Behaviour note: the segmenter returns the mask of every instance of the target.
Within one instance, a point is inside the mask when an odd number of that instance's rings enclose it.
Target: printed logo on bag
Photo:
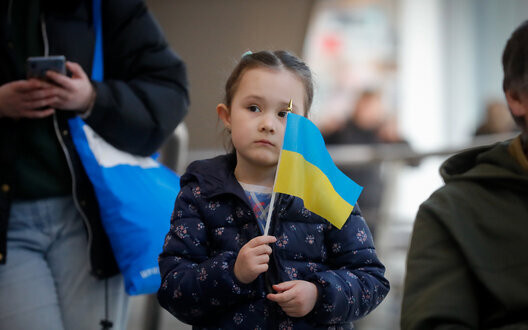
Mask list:
[[[142,278],[146,278],[150,276],[155,275],[160,273],[158,267],[154,267],[140,271],[140,274]]]

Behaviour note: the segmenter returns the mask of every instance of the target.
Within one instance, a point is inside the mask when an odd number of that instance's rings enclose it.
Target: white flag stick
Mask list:
[[[268,235],[271,219],[271,215],[273,211],[273,209],[276,193],[272,191],[272,195],[266,221],[264,232],[264,236]]]
[[[269,207],[265,226],[264,231],[264,236],[268,235],[271,220],[271,216],[273,212],[276,193],[274,190],[276,182],[277,176],[278,171],[280,163],[280,158],[282,154],[282,147],[281,149],[279,159],[277,167],[277,170],[275,174],[273,189],[270,203]]]
[[[264,236],[268,235],[271,219],[272,212],[273,212],[276,193],[277,192],[273,191],[268,211],[265,227],[264,232]],[[273,190],[274,190],[276,182],[278,170],[279,170],[281,157],[282,153],[282,147],[281,145],[281,150],[279,156],[279,160],[277,165],[277,169],[274,180]],[[289,106],[288,104],[287,113],[292,112],[292,99],[290,99]]]

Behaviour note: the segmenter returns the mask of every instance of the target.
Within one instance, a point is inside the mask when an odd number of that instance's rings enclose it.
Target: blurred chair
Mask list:
[[[166,166],[174,170],[177,174],[182,175],[184,172],[187,164],[189,151],[189,136],[187,126],[182,121],[176,128],[172,135],[165,141],[160,150],[160,157],[159,161]]]

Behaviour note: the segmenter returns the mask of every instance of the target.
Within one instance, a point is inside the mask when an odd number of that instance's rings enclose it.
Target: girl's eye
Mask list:
[[[252,105],[247,108],[252,112],[260,112],[260,108],[259,107],[255,105]]]
[[[290,111],[280,111],[278,114],[279,117],[286,117],[288,112]]]

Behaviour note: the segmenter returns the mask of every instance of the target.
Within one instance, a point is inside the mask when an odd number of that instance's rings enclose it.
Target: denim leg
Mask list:
[[[8,262],[5,272],[0,265],[0,306],[4,306],[4,283],[11,295],[30,305],[34,304],[42,308],[37,302],[47,302],[46,319],[31,316],[35,307],[28,311],[27,306],[21,305],[22,308],[9,307],[10,314],[20,315],[17,322],[25,322],[30,326],[16,327],[6,327],[6,329],[45,329],[48,325],[50,329],[83,330],[101,329],[99,323],[105,316],[105,281],[91,276],[87,235],[83,220],[75,207],[71,197],[45,199],[27,203],[14,203],[8,233]],[[108,292],[109,302],[108,306],[109,320],[114,323],[113,330],[125,329],[128,297],[125,293],[121,274],[108,280]],[[27,259],[27,254],[34,254],[35,249],[40,252],[32,264],[40,264],[47,269],[47,273],[39,269],[33,269],[10,266],[10,263],[17,264]],[[24,284],[15,286],[21,274],[17,273],[23,273],[27,276],[32,276],[31,280],[37,284],[29,286]],[[2,307],[0,307],[0,330],[4,327]],[[48,274],[46,282],[43,274]],[[56,310],[51,313],[51,305]],[[21,222],[25,225],[16,225]],[[10,294],[6,292],[5,297]]]
[[[47,249],[50,243],[49,232],[38,205],[34,203],[14,203],[9,220],[7,248],[7,263],[0,266],[0,329],[44,329],[48,330],[63,329],[59,304],[51,271],[45,258]]]
[[[105,318],[105,280],[100,280],[91,275],[87,237],[83,219],[74,206],[73,202],[70,198],[69,203],[58,205],[54,212],[61,220],[62,226],[54,231],[56,235],[55,243],[49,249],[48,258],[49,264],[55,279],[61,307],[65,329],[85,330],[100,329],[100,321]],[[125,329],[128,303],[128,297],[125,292],[123,280],[121,274],[108,279],[108,318],[114,325],[113,330]]]

